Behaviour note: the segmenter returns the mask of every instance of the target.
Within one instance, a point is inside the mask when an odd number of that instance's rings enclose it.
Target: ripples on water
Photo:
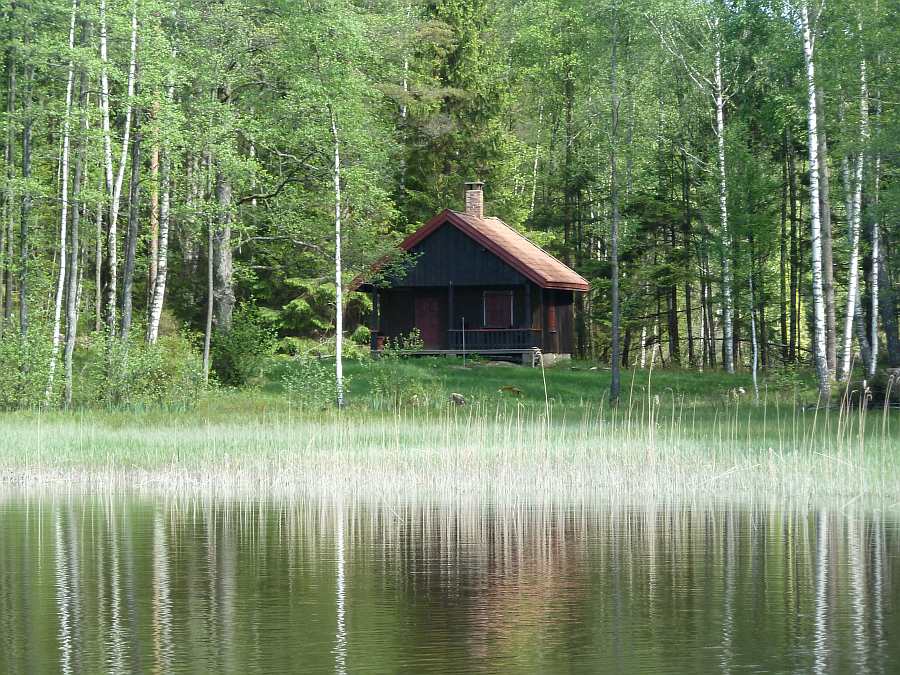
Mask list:
[[[900,662],[898,605],[900,597],[892,582],[900,564],[899,522],[876,513],[672,506],[525,507],[478,504],[449,506],[295,502],[287,503],[95,496],[60,498],[9,497],[0,503],[0,671],[9,672],[517,672],[714,672],[735,670],[813,672],[888,672]]]

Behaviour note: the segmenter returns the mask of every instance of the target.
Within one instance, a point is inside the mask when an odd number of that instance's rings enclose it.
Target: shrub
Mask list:
[[[290,401],[302,405],[323,408],[335,403],[337,396],[336,381],[333,362],[311,355],[297,356],[292,359],[287,371],[281,379],[285,391]],[[349,385],[349,377],[345,377],[345,386]]]
[[[123,407],[170,406],[182,409],[193,407],[203,389],[202,360],[188,337],[177,334],[163,336],[153,345],[149,345],[137,336],[127,343],[114,339],[111,343],[106,335],[96,333],[91,336],[75,381],[76,404],[88,407],[101,403],[111,407]]]
[[[267,361],[275,352],[277,345],[276,331],[253,304],[244,304],[234,314],[231,331],[214,334],[212,344],[212,362],[219,382],[229,386],[241,386],[247,384],[251,379],[260,375]]]
[[[359,325],[353,332],[350,337],[350,341],[357,345],[368,347],[371,343],[371,331],[366,325]]]
[[[373,403],[376,407],[385,406],[396,408],[408,406],[426,406],[438,404],[443,401],[443,392],[442,383],[433,375],[421,369],[406,367],[405,361],[409,358],[407,351],[417,351],[423,347],[419,331],[414,329],[410,334],[386,341],[383,350],[376,359],[369,364],[370,373],[369,377]]]
[[[49,373],[50,341],[40,326],[34,325],[24,339],[17,330],[6,329],[0,337],[0,404],[0,409],[13,410],[40,407],[44,402]],[[61,378],[61,362],[57,363],[57,379]]]

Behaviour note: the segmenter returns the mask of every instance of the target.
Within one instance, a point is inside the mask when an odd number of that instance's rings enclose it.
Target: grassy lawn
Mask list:
[[[545,407],[545,382],[546,396],[557,411],[605,405],[608,398],[610,379],[609,366],[583,361],[566,362],[544,370],[505,363],[474,361],[451,357],[428,357],[401,360],[390,364],[399,379],[411,383],[421,383],[435,403],[444,403],[452,392],[462,394],[468,402],[482,404],[513,400],[527,407]],[[751,402],[753,395],[752,375],[745,372],[729,375],[721,371],[663,370],[636,369],[622,371],[622,401],[638,400],[649,393],[669,398],[674,396],[705,408],[719,406],[736,398]],[[796,400],[815,402],[815,383],[812,374],[760,378],[760,396],[791,404]],[[373,390],[374,367],[369,362],[349,361],[345,367],[351,406],[369,406],[378,396]],[[283,359],[275,363],[261,389],[264,394],[277,396],[283,393],[281,378],[293,367],[291,360]]]

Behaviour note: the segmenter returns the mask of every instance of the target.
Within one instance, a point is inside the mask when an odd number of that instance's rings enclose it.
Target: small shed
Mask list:
[[[373,310],[370,323],[373,350],[379,349],[385,339],[396,339],[418,328],[424,348],[421,353],[450,353],[475,352],[486,355],[507,356],[534,354],[538,350],[544,354],[569,355],[574,351],[574,294],[589,291],[588,281],[498,218],[483,216],[483,183],[466,183],[466,210],[462,212],[445,209],[402,242],[400,247],[414,255],[412,265],[403,276],[375,286],[360,279],[353,285],[373,294]]]

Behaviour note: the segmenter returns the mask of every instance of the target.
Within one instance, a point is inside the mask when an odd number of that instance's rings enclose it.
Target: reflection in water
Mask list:
[[[828,608],[827,604],[828,562],[828,517],[823,511],[819,511],[817,515],[818,522],[816,532],[817,541],[815,611],[815,656],[814,669],[816,673],[822,673],[826,670],[828,649],[827,638],[827,630]]]
[[[57,606],[59,627],[58,632],[58,638],[60,649],[60,668],[62,672],[68,674],[72,672],[72,644],[70,606],[69,571],[59,508],[55,508],[55,531]]]
[[[172,657],[171,616],[171,597],[169,573],[169,554],[167,546],[165,527],[162,515],[157,511],[154,516],[153,535],[153,594],[152,598],[153,608],[152,622],[153,630],[154,660],[161,672],[167,672],[171,669]]]
[[[345,580],[344,557],[344,517],[341,509],[336,509],[336,590],[337,624],[335,646],[335,672],[343,675],[346,671],[347,638],[345,620]]]
[[[900,564],[900,525],[882,514],[741,508],[691,508],[679,505],[534,507],[476,502],[464,505],[262,502],[77,496],[66,499],[14,498],[0,504],[0,672],[297,672],[349,672],[364,666],[374,671],[521,671],[727,672],[745,670],[837,672],[884,672],[900,660],[900,644],[887,638],[900,629],[900,614],[891,579]]]

